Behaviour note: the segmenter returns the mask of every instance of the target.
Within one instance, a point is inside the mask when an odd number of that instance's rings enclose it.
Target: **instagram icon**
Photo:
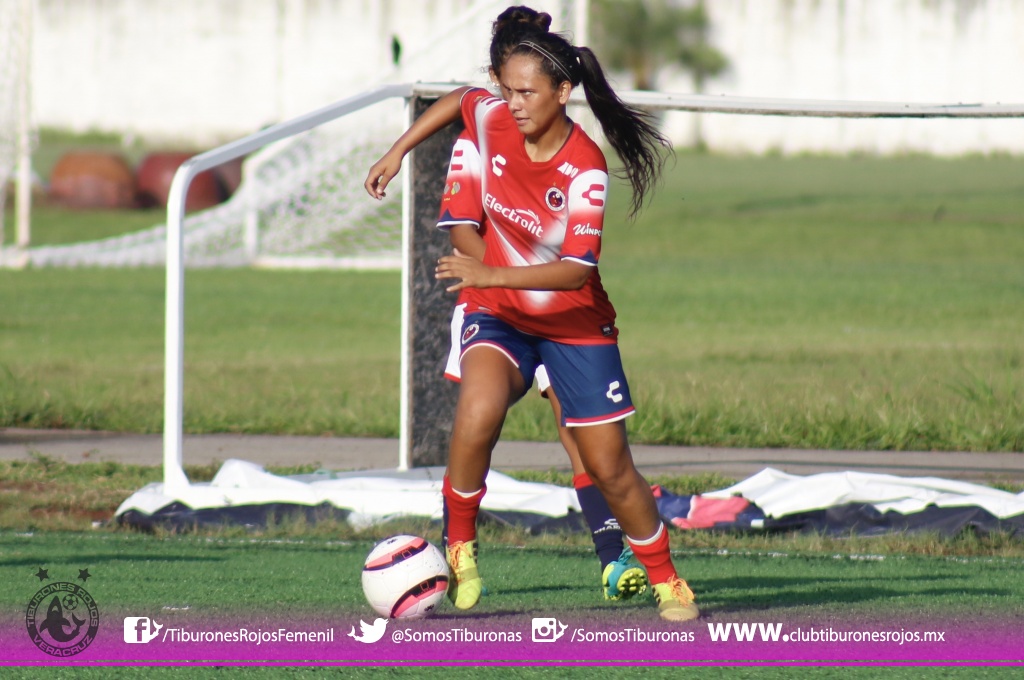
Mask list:
[[[567,626],[556,619],[551,617],[532,618],[532,642],[554,642],[564,635]]]

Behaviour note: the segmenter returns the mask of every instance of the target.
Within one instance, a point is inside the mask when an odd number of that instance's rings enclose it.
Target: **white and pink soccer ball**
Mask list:
[[[363,591],[369,603],[379,615],[390,618],[415,619],[429,616],[445,597],[449,578],[449,569],[444,556],[437,548],[423,538],[406,535],[399,535],[387,539],[377,544],[367,556],[362,574]]]

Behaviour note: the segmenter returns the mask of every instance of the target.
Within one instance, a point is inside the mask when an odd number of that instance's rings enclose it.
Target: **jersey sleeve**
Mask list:
[[[467,135],[472,142],[478,146],[480,142],[478,122],[485,110],[496,102],[505,103],[483,88],[473,88],[465,92],[460,102],[461,112]]]
[[[438,229],[448,229],[455,225],[469,223],[480,227],[483,217],[483,208],[480,192],[480,154],[468,131],[464,131],[458,138],[453,147],[440,207],[440,214],[437,225]]]
[[[488,135],[507,133],[512,120],[508,112],[507,102],[495,96],[485,89],[474,88],[467,91],[461,100],[461,111],[464,124],[470,139],[479,149],[486,147]]]
[[[574,178],[568,189],[566,231],[559,259],[573,261],[592,266],[596,266],[600,257],[604,215],[608,192],[609,180],[607,172],[599,169],[592,169],[582,172]]]

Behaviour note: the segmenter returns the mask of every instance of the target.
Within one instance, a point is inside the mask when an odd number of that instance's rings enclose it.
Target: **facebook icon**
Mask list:
[[[126,617],[124,620],[124,642],[129,644],[148,643],[158,636],[163,626],[159,624],[147,617]]]

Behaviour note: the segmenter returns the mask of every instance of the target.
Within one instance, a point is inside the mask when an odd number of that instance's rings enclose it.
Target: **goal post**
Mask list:
[[[28,264],[26,250],[30,244],[30,219],[32,183],[31,156],[35,132],[32,119],[31,94],[31,76],[32,23],[35,0],[8,0],[0,5],[0,265],[22,268]],[[5,209],[7,186],[11,178],[14,185],[14,227],[12,240],[5,237]],[[11,247],[5,247],[5,242],[11,243]]]
[[[183,223],[186,210],[186,199],[191,182],[200,173],[246,155],[276,141],[292,137],[385,100],[398,97],[409,99],[413,88],[407,84],[382,86],[324,107],[190,158],[177,169],[170,187],[167,204],[165,318],[165,378],[163,456],[163,473],[165,490],[171,492],[189,483],[184,471],[182,456],[183,426],[185,245]]]
[[[455,125],[422,144],[405,163],[402,181],[402,281],[400,369],[400,435],[397,454],[397,469],[444,463],[457,391],[439,375],[448,350],[451,301],[433,279],[433,264],[448,244],[433,231],[452,142],[459,132]],[[410,122],[438,98],[461,84],[416,84],[382,86],[194,157],[180,167],[173,180],[168,204],[167,221],[164,449],[163,453],[165,494],[189,485],[182,463],[184,315],[184,246],[182,225],[188,186],[198,173],[282,139],[296,135],[386,99],[405,98]],[[647,92],[624,92],[619,94],[625,102],[650,110],[674,110],[701,113],[838,118],[1024,118],[1024,104],[937,104],[770,99]],[[571,104],[584,103],[581,92],[575,92]]]

